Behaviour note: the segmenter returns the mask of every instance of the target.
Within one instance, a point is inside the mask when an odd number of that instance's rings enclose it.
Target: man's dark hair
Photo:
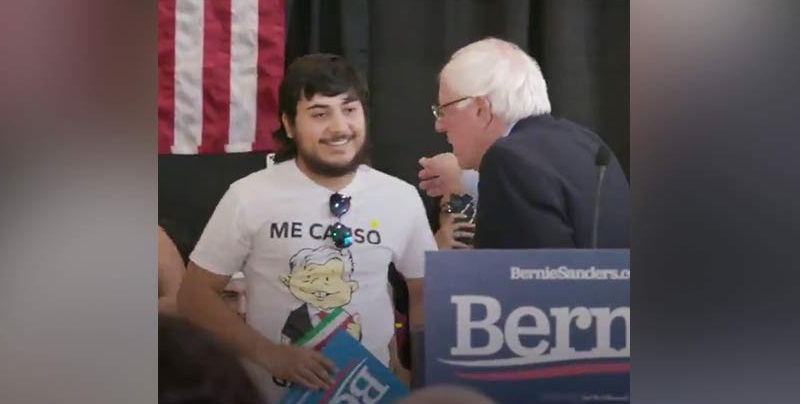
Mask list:
[[[279,115],[286,114],[291,125],[294,125],[297,114],[297,105],[302,95],[306,99],[310,99],[317,94],[329,97],[347,93],[362,103],[367,125],[367,113],[368,89],[364,78],[358,70],[339,56],[330,54],[311,54],[296,59],[287,69],[279,90]],[[288,137],[287,130],[283,125],[274,134],[278,149],[275,156],[275,162],[279,163],[296,157],[297,149],[294,141]]]
[[[226,403],[259,404],[265,402],[234,353],[216,340],[213,336],[191,324],[183,318],[159,314],[158,323],[158,392],[160,404],[221,404]]]

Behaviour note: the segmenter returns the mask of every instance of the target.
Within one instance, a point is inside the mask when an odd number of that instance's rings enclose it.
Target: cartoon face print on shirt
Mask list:
[[[350,302],[352,293],[358,289],[358,282],[350,280],[350,274],[346,270],[346,266],[350,267],[350,257],[342,255],[339,250],[325,246],[314,250],[310,249],[303,249],[294,255],[290,260],[290,273],[280,277],[282,283],[289,287],[291,293],[299,300],[303,301],[319,310],[330,310],[334,308],[343,306]]]
[[[290,313],[282,330],[282,342],[293,343],[302,338],[318,323],[326,318],[334,309],[343,307],[350,302],[352,296],[359,288],[358,282],[350,279],[353,271],[353,260],[348,250],[341,250],[328,246],[322,246],[315,249],[303,248],[289,259],[290,272],[280,277],[281,282],[288,287],[292,295],[302,304]],[[354,338],[361,340],[362,333],[358,313],[349,313],[348,319],[343,325]]]

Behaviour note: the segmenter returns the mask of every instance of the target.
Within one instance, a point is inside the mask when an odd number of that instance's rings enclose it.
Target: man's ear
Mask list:
[[[285,131],[288,137],[292,139],[293,135],[291,130],[292,126],[290,122],[289,118],[286,113],[282,113],[281,116],[281,120]]]
[[[356,291],[358,287],[358,282],[356,281],[347,281],[348,285],[351,291],[352,292]]]
[[[289,287],[289,284],[290,276],[286,274],[280,276],[280,280],[285,286]]]
[[[489,122],[492,118],[492,106],[489,99],[485,95],[480,97],[476,97],[475,100],[477,107],[477,116],[480,117],[484,121]]]

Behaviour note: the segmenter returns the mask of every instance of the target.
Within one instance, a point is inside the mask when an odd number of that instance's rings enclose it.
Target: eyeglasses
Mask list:
[[[329,203],[330,212],[339,220],[331,227],[331,236],[337,248],[341,249],[350,247],[353,243],[353,238],[352,229],[339,221],[343,215],[349,211],[351,198],[338,193],[335,193],[330,196]]]
[[[431,109],[434,116],[437,120],[441,119],[443,116],[443,109],[449,106],[473,97],[471,96],[467,96],[439,105],[431,105]]]

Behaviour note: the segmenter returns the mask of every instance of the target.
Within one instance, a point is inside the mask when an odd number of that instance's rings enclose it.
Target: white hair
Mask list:
[[[536,61],[515,44],[491,37],[470,44],[456,51],[441,71],[440,77],[452,91],[463,96],[486,96],[490,101],[493,113],[502,119],[512,122],[531,116],[551,113],[551,107],[544,78]],[[456,107],[461,108],[469,103],[459,103]]]

